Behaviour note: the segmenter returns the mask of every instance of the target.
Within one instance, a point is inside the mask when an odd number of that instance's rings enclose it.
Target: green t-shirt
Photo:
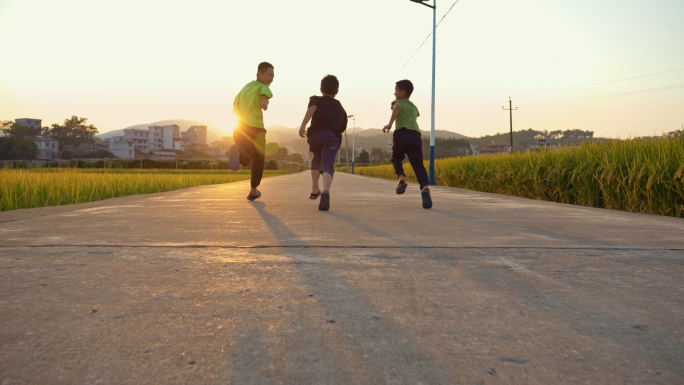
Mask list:
[[[391,107],[393,110],[395,103],[398,103],[401,107],[399,114],[396,120],[396,124],[395,128],[398,129],[404,128],[413,130],[420,131],[417,121],[417,117],[420,116],[419,112],[417,108],[410,100],[406,99],[400,99],[392,101]]]
[[[235,102],[233,112],[240,123],[253,127],[264,128],[263,117],[263,112],[260,106],[261,95],[265,95],[269,98],[274,97],[270,89],[267,85],[255,80],[244,86],[240,92],[235,98]]]

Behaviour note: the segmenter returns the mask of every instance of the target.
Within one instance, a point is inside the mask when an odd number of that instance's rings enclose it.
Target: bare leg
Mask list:
[[[319,184],[320,174],[319,170],[311,170],[312,182],[312,194],[317,194],[321,191],[320,190]]]
[[[252,187],[254,188],[251,188],[249,195],[252,196],[256,196],[258,195],[258,191],[256,187]]]
[[[403,175],[399,175],[399,182],[397,183],[401,184],[405,183],[405,176]]]
[[[332,175],[326,172],[323,173],[324,192],[330,193],[330,188],[332,183],[333,177]]]

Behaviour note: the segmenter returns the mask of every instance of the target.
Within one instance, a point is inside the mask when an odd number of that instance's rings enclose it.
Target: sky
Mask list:
[[[353,119],[349,127],[380,128],[388,122],[395,81],[409,78],[416,87],[411,99],[422,112],[418,122],[424,130],[430,129],[432,38],[418,48],[432,30],[432,9],[407,0],[228,1],[122,0],[111,2],[87,0],[0,0],[0,121],[21,118],[42,119],[44,127],[74,116],[84,117],[102,133],[135,125],[170,119],[203,120],[229,133],[236,123],[231,111],[232,101],[243,85],[255,79],[258,62],[267,61],[274,65],[273,99],[264,115],[265,124],[299,128],[310,96],[319,94],[320,78],[331,73],[340,79],[339,99]],[[624,138],[660,134],[683,128],[684,117],[684,0],[637,1],[633,0],[436,0],[438,21],[436,59],[435,128],[474,137],[509,131],[508,97],[513,102],[513,129],[558,130],[577,129],[595,131],[595,136]]]

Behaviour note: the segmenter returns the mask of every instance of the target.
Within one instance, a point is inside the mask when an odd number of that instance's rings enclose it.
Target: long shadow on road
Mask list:
[[[343,368],[343,372],[359,383],[425,383],[436,384],[453,382],[444,369],[436,366],[429,353],[422,350],[417,345],[411,342],[412,337],[402,332],[401,327],[386,317],[380,316],[381,312],[375,304],[337,271],[337,267],[327,262],[327,256],[320,254],[325,252],[325,248],[312,249],[308,248],[296,249],[289,248],[285,250],[289,258],[296,262],[310,262],[306,264],[295,264],[305,284],[310,287],[324,313],[334,316],[334,334],[323,337],[328,349],[337,356]],[[295,234],[276,216],[268,212],[265,204],[257,202],[253,206],[265,223],[283,246],[306,246],[306,243]],[[405,242],[390,236],[384,237],[406,246]],[[322,382],[330,383],[330,377]],[[351,335],[358,338],[344,338]],[[340,378],[340,383],[348,383]]]

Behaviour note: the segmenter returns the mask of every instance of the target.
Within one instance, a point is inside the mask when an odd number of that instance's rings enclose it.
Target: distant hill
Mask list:
[[[168,120],[136,125],[117,130],[109,131],[96,136],[102,139],[105,139],[117,136],[121,136],[124,134],[123,129],[138,129],[147,130],[149,126],[160,125],[158,126],[174,125],[174,124],[179,126],[181,132],[186,131],[192,126],[199,125],[207,126],[207,138],[209,145],[214,141],[221,140],[223,136],[228,135],[208,122],[182,119],[174,119],[172,120]]]
[[[282,126],[276,125],[266,126],[267,133],[266,138],[268,142],[273,142],[281,144],[283,143],[301,140],[306,141],[299,137],[299,128],[289,128]]]
[[[382,133],[382,129],[365,129],[357,127],[354,136],[354,141],[352,134],[353,129],[348,128],[346,141],[349,147],[363,148],[370,152],[373,147],[380,147],[385,150],[391,149],[392,133],[386,134]],[[305,139],[299,138],[297,129],[292,129],[296,136],[291,141],[279,140],[278,142],[281,146],[290,148],[292,152],[304,153],[308,151],[308,145]],[[443,130],[435,130],[435,137],[449,139],[455,138],[456,139],[467,138],[464,136],[454,132]],[[430,135],[430,131],[421,131],[423,138],[429,141]],[[267,142],[276,141],[271,135],[270,128],[267,135]],[[342,140],[341,147],[346,147],[345,138],[343,135]],[[277,135],[281,134],[279,130]]]

